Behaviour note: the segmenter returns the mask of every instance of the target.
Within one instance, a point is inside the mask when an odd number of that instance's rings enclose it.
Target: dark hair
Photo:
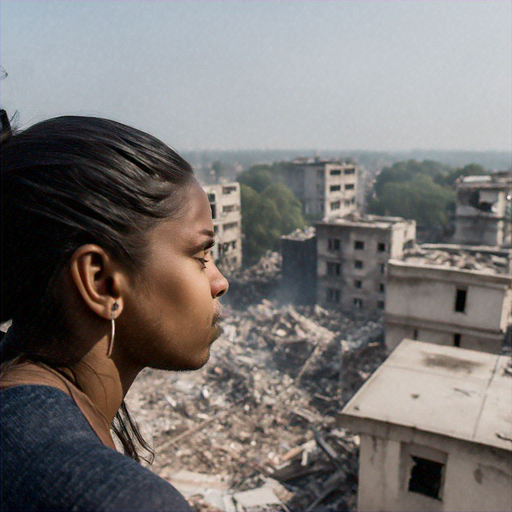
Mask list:
[[[148,230],[162,219],[180,215],[183,204],[182,189],[193,180],[193,171],[189,164],[174,151],[159,140],[143,132],[114,121],[92,117],[66,116],[43,121],[19,133],[12,132],[6,112],[2,111],[2,143],[1,166],[2,194],[2,276],[1,323],[11,319],[14,325],[55,325],[55,284],[64,266],[76,249],[86,243],[97,243],[134,272],[143,265],[147,251],[146,237]]]

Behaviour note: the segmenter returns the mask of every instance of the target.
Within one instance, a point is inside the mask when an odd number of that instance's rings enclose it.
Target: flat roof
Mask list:
[[[420,267],[438,267],[447,269],[469,271],[493,275],[510,275],[510,263],[511,250],[492,251],[489,247],[475,248],[457,246],[427,245],[420,245],[405,251],[400,257],[389,261],[392,263],[398,263]]]
[[[335,217],[323,219],[323,220],[316,223],[316,225],[351,227],[371,228],[388,229],[397,223],[406,222],[414,223],[415,221],[405,219],[400,217],[384,216],[361,214],[349,214],[342,217]]]
[[[510,357],[405,339],[397,347],[343,409],[341,418],[348,416],[357,427],[369,420],[393,424],[512,451],[511,419],[512,415],[512,377]]]

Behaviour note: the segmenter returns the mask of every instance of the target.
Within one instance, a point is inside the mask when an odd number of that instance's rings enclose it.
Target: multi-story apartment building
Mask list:
[[[386,346],[391,351],[404,337],[442,345],[448,345],[493,353],[500,353],[507,337],[510,333],[511,313],[511,294],[510,251],[481,247],[433,245],[420,246],[404,253],[401,257],[388,261],[386,313]]]
[[[417,512],[503,512],[512,510],[511,480],[512,476],[511,409],[512,391],[510,357],[409,340],[404,340],[346,405],[339,418],[339,425],[360,435],[358,502],[357,511]]]
[[[400,256],[405,248],[410,246],[415,242],[416,228],[416,221],[399,218],[368,215],[362,216],[353,214],[342,218],[327,219],[316,224],[317,248],[318,304],[343,309],[357,308],[374,309],[384,309],[386,292],[386,268],[388,260]]]
[[[241,204],[240,187],[238,182],[209,185],[203,187],[208,196],[211,208],[214,227],[217,242],[212,251],[214,261],[218,264],[230,268],[236,268],[241,266],[242,260]]]
[[[283,172],[285,184],[290,188],[302,204],[303,213],[306,217],[320,219],[327,217],[340,217],[355,211],[357,207],[356,201],[358,170],[358,165],[317,159],[299,158],[289,164]]]
[[[499,172],[488,175],[480,176],[466,176],[456,184],[457,194],[454,243],[462,244],[511,247],[511,216],[512,174],[508,172]]]

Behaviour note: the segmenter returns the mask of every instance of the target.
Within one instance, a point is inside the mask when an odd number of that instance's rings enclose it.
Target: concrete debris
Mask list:
[[[223,318],[224,333],[212,347],[211,359],[203,369],[189,373],[171,373],[147,369],[138,378],[127,396],[127,401],[157,453],[151,470],[182,488],[197,511],[356,510],[358,438],[336,428],[335,418],[344,405],[385,358],[382,319],[358,312],[351,316],[317,307],[282,305],[276,301],[262,300],[240,309],[226,306]],[[269,487],[269,478],[280,483],[279,489]]]
[[[498,251],[486,250],[482,247],[480,250],[455,246],[438,247],[434,244],[423,244],[425,245],[415,247],[407,251],[402,255],[401,259],[406,262],[417,266],[427,265],[473,271],[489,274],[506,275],[511,273],[510,268],[510,251],[504,250]]]

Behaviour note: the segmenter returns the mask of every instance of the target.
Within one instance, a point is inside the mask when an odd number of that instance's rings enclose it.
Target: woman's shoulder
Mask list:
[[[94,433],[70,396],[58,389],[49,386],[23,385],[3,390],[0,395],[1,436],[2,440],[1,466],[3,486],[2,501],[2,510],[37,510],[42,508],[57,510],[135,510],[145,511],[154,510],[191,510],[181,495],[168,483],[134,461],[104,445]]]

